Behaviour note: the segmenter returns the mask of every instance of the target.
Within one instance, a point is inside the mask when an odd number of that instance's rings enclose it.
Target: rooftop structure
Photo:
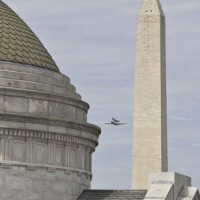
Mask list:
[[[143,191],[123,190],[84,190],[80,196],[77,200],[143,200],[145,196],[147,191]]]

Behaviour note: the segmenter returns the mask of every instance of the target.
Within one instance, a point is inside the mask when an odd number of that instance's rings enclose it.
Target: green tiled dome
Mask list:
[[[17,14],[4,3],[0,0],[0,61],[5,61],[24,64],[41,67],[41,68],[45,68],[50,70],[60,72],[56,64],[46,49],[43,45],[38,38],[26,24]]]

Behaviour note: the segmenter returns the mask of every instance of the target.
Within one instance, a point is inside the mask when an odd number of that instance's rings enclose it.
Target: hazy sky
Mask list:
[[[102,132],[99,142],[100,143],[93,157],[93,177],[92,188],[111,189],[130,189],[131,161],[131,150],[133,111],[133,97],[135,49],[136,15],[141,0],[43,0],[5,0],[3,1],[16,11],[33,30],[47,48],[59,67],[62,73],[70,77],[72,83],[76,86],[77,90],[82,96],[83,100],[87,101],[91,106],[88,117],[88,121],[102,127]],[[168,119],[169,163],[169,170],[178,172],[192,177],[193,181],[193,186],[200,187],[200,91],[200,0],[162,0],[161,2],[166,16],[167,28],[167,73]],[[106,126],[104,123],[110,120],[112,116],[130,124],[120,127]]]

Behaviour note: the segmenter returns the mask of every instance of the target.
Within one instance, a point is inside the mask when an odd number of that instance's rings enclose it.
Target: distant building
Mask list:
[[[98,143],[98,138],[100,133],[100,129],[94,125],[87,123],[87,114],[89,107],[87,103],[81,100],[81,96],[77,93],[75,87],[70,83],[70,79],[64,75],[60,73],[59,69],[54,61],[38,38],[16,13],[0,0],[0,200],[73,200],[80,194],[83,189],[89,189],[92,175],[91,168],[91,157]]]

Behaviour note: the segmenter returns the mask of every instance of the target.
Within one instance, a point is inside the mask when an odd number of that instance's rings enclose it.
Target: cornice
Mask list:
[[[97,141],[92,140],[87,138],[65,134],[56,133],[50,132],[38,131],[34,130],[22,129],[0,128],[0,136],[1,137],[5,136],[10,138],[15,137],[23,137],[27,139],[33,138],[41,140],[44,140],[51,141],[49,140],[73,143],[77,145],[83,145],[87,147],[89,146],[90,147],[93,149],[97,146]]]
[[[87,113],[89,109],[89,104],[86,102],[78,99],[72,98],[69,96],[60,95],[52,93],[43,92],[32,90],[19,89],[15,88],[4,87],[0,86],[0,94],[3,95],[13,96],[24,97],[28,98],[29,97],[34,98],[34,97],[38,99],[49,100],[53,100],[57,102],[64,103],[66,104],[75,106],[84,109]]]
[[[37,123],[45,125],[55,125],[67,128],[70,128],[85,131],[93,134],[99,137],[101,130],[98,126],[88,123],[81,123],[77,121],[68,121],[56,118],[51,119],[53,118],[43,117],[33,116],[22,114],[16,114],[6,113],[0,112],[0,115],[1,121],[9,120],[10,121],[16,122],[31,123],[35,124]]]
[[[92,173],[89,171],[81,169],[69,167],[63,166],[54,165],[44,164],[29,163],[25,162],[13,161],[0,161],[0,166],[1,168],[10,169],[13,167],[11,166],[22,166],[26,167],[27,170],[35,171],[36,170],[39,168],[45,168],[48,172],[52,172],[53,173],[57,171],[58,170],[64,170],[66,174],[71,175],[73,174],[71,173],[75,173],[79,176],[84,175],[89,178],[92,178]]]

